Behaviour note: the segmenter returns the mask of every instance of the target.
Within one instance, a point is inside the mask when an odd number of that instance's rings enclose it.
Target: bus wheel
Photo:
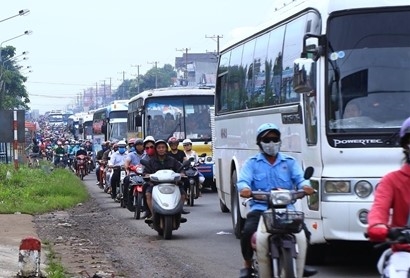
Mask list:
[[[245,221],[245,219],[241,217],[240,210],[240,204],[238,192],[236,186],[237,179],[236,170],[234,170],[231,177],[231,214],[233,227],[235,236],[239,239],[241,237],[242,231]]]

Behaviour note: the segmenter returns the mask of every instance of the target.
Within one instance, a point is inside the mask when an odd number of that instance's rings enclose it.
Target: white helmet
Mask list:
[[[122,140],[117,143],[118,147],[126,147],[127,144],[126,143],[124,140]]]
[[[183,144],[192,144],[192,141],[189,139],[184,139],[182,143]]]
[[[147,142],[151,142],[155,144],[155,140],[153,136],[146,136],[146,137],[143,141],[144,147]]]

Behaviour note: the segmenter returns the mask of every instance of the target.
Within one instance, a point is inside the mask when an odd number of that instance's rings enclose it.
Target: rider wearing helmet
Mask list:
[[[194,150],[192,150],[192,141],[189,139],[184,139],[182,143],[183,145],[184,151],[187,158],[193,157],[196,164],[198,161],[198,156]]]
[[[117,194],[117,187],[119,187],[120,183],[120,179],[121,167],[124,166],[125,159],[127,154],[126,151],[126,142],[122,140],[117,143],[118,149],[118,150],[113,153],[108,163],[108,167],[113,168],[113,172],[111,178],[111,197],[116,200]]]
[[[153,136],[147,136],[143,141],[143,146],[145,150],[146,156],[143,157],[144,160],[148,160],[155,155],[155,140]]]
[[[144,168],[144,174],[153,174],[159,170],[168,169],[172,170],[175,172],[180,172],[182,164],[178,161],[172,157],[167,154],[168,146],[166,140],[157,140],[155,143],[155,149],[156,155],[150,158],[147,164]],[[150,212],[152,212],[152,193],[153,185],[150,183],[146,189],[146,194],[147,204]],[[186,194],[182,187],[179,187],[181,195],[181,202],[184,202]],[[149,216],[146,220],[147,223],[151,223],[152,220]],[[181,218],[181,222],[185,222],[187,220]],[[189,213],[183,210],[182,213]]]
[[[57,144],[57,146],[54,151],[55,156],[54,161],[54,165],[57,166],[58,159],[58,155],[63,155],[63,160],[65,165],[66,161],[66,157],[65,159],[66,152],[65,148],[63,146],[61,141],[58,141]]]
[[[400,131],[400,146],[402,147],[404,155],[404,162],[400,169],[391,172],[382,177],[377,187],[372,207],[368,215],[368,225],[367,232],[370,240],[377,242],[385,241],[387,237],[389,227],[406,227],[408,224],[410,204],[410,121],[410,117],[403,122]],[[398,250],[410,252],[410,246],[407,244],[394,244],[392,247],[393,252]],[[390,258],[391,260],[395,253]]]
[[[177,160],[181,163],[187,159],[186,155],[184,151],[178,149],[179,141],[176,137],[170,137],[168,140],[168,144],[170,149],[168,152],[168,154]]]
[[[261,151],[248,159],[244,164],[238,178],[237,187],[242,197],[247,198],[251,197],[251,191],[268,191],[279,188],[292,190],[296,187],[303,190],[308,194],[314,193],[313,189],[310,185],[309,181],[305,180],[303,171],[300,165],[293,157],[280,153],[281,138],[281,134],[278,127],[272,123],[264,123],[256,131],[256,143]],[[242,255],[244,259],[244,267],[240,272],[240,277],[250,277],[252,274],[252,266],[253,250],[251,244],[251,236],[256,232],[261,215],[267,208],[267,204],[258,202],[250,202],[250,211],[248,214],[243,228],[240,242],[241,246]],[[297,259],[297,273],[302,274],[304,266],[307,246],[306,235],[302,232],[295,234],[299,249],[299,253]],[[268,233],[266,236],[257,237],[257,242],[267,242]],[[264,272],[269,273],[269,271],[260,264],[260,275]],[[262,254],[268,250],[259,250],[259,246],[266,246],[266,244],[257,244],[258,250]],[[266,277],[262,274],[261,277]]]

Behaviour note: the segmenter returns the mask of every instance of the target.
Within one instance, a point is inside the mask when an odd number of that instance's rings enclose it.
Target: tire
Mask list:
[[[297,277],[296,274],[296,258],[292,258],[292,250],[288,248],[283,248],[282,246],[281,251],[280,262],[279,262],[281,270],[281,277],[286,278],[293,278]]]
[[[242,218],[240,214],[240,204],[238,194],[236,187],[237,178],[236,171],[237,170],[234,170],[231,176],[231,214],[234,233],[237,239],[240,239],[245,221],[246,220]]]
[[[228,207],[223,203],[221,199],[219,199],[220,206],[221,212],[226,213],[230,212],[229,211]]]
[[[143,207],[143,194],[139,192],[138,193],[136,197],[137,201],[136,199],[135,212],[135,219],[140,219],[141,214]]]
[[[191,207],[194,206],[195,192],[195,184],[190,184],[189,189],[190,192],[189,197],[189,204]]]
[[[85,175],[84,173],[84,169],[81,169],[80,172],[80,176],[81,180],[83,180]]]
[[[172,216],[168,215],[167,215],[165,216],[164,217],[164,221],[163,238],[167,240],[168,240],[172,238],[173,224],[173,220]]]

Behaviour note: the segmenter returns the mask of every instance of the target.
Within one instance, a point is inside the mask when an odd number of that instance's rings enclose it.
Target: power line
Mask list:
[[[55,85],[59,85],[76,86],[88,86],[92,87],[91,83],[89,84],[83,84],[67,83],[57,83],[49,82],[33,81],[28,81],[25,83],[33,83],[40,84]]]

